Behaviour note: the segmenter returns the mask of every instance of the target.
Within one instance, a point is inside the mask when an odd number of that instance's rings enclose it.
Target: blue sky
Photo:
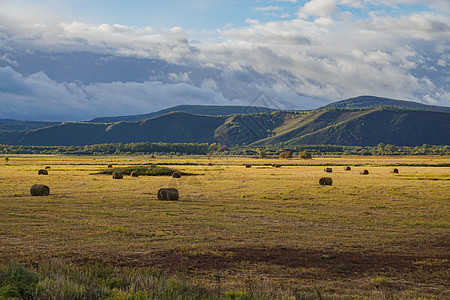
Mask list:
[[[0,0],[0,118],[47,120],[86,120],[101,116],[145,113],[181,104],[248,105],[262,92],[271,98],[274,106],[284,109],[312,109],[331,102],[360,95],[372,95],[420,102],[427,104],[450,106],[450,5],[448,0],[254,0],[243,1],[221,0],[152,1],[134,0],[115,1],[59,0]]]
[[[0,4],[4,9],[9,10],[18,15],[23,14],[32,19],[43,21],[50,19],[58,21],[71,22],[75,21],[93,24],[119,24],[138,27],[151,27],[157,29],[163,29],[179,26],[185,29],[197,30],[221,28],[228,25],[239,26],[245,25],[247,19],[257,19],[264,22],[295,19],[300,7],[311,1],[303,0],[245,0],[241,1],[233,0],[194,0],[172,1],[118,0],[113,1],[103,0],[67,0],[63,1],[53,0],[2,0]],[[354,18],[364,18],[371,12],[376,11],[385,15],[394,16],[408,15],[416,13],[430,12],[437,8],[443,13],[448,15],[448,11],[441,9],[446,6],[445,0],[417,1],[378,1],[389,5],[376,5],[377,1],[360,1],[345,0],[336,2],[336,6],[352,13]],[[324,3],[331,1],[325,0],[320,0]]]
[[[225,0],[196,0],[174,1],[152,1],[136,0],[114,1],[100,0],[96,1],[80,0],[53,1],[49,0],[38,1],[26,0],[18,1],[2,1],[6,7],[19,11],[27,10],[30,15],[36,15],[32,18],[40,19],[36,12],[47,18],[50,10],[51,18],[56,18],[62,21],[69,22],[76,21],[94,24],[120,24],[139,27],[150,27],[161,29],[179,26],[188,29],[198,30],[219,28],[231,24],[237,26],[244,25],[247,18],[260,18],[264,20],[282,19],[281,15],[287,14],[294,16],[299,5],[288,1],[259,1],[249,0],[245,1]]]

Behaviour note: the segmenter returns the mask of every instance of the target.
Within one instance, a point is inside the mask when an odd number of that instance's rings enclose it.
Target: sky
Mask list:
[[[148,113],[181,104],[240,105],[265,105],[280,109],[314,109],[332,102],[362,95],[370,95],[450,107],[450,1],[443,0],[220,0],[149,1],[139,0],[39,0],[0,0],[0,119],[63,121],[85,121],[97,117]]]

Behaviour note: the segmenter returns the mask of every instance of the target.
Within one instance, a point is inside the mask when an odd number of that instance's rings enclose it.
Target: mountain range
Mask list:
[[[227,106],[196,106],[184,105],[149,114],[101,118],[97,118],[87,122],[65,122],[61,123],[0,120],[0,144],[15,145],[85,145],[120,142],[127,143],[138,142],[219,143],[230,146],[247,144],[262,145],[282,143],[290,145],[306,144],[313,145],[321,144],[363,146],[373,146],[379,143],[392,144],[400,146],[412,146],[425,144],[442,145],[450,145],[450,108],[424,105],[419,103],[367,96],[362,96],[336,102],[316,110],[308,111],[282,111],[261,107]]]

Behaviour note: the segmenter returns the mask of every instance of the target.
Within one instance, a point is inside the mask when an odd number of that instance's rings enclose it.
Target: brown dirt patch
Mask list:
[[[137,253],[125,255],[113,255],[104,253],[88,259],[72,258],[75,262],[83,264],[100,263],[110,264],[120,267],[155,267],[163,269],[169,272],[203,271],[238,270],[244,264],[252,266],[264,265],[281,267],[287,271],[299,268],[313,268],[322,269],[327,275],[335,278],[344,276],[348,278],[359,277],[364,274],[371,274],[383,272],[396,273],[401,273],[407,270],[417,270],[417,262],[428,260],[437,260],[442,263],[436,264],[420,265],[421,271],[431,272],[448,270],[450,266],[450,255],[441,255],[433,257],[384,253],[330,252],[321,252],[309,250],[281,248],[258,249],[254,248],[230,248],[217,251],[218,254],[192,254],[175,251],[160,252],[145,254]],[[311,278],[323,277],[323,274],[316,274],[312,273],[307,276]]]

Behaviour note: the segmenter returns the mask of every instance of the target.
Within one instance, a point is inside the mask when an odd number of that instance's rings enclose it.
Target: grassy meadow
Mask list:
[[[296,299],[313,299],[358,298],[383,299],[450,298],[450,156],[364,157],[320,157],[309,160],[229,157],[72,156],[16,155],[0,160],[0,262],[4,274],[22,265],[42,278],[31,293],[42,297],[78,298],[145,299],[149,298]],[[179,180],[168,176],[140,176],[114,180],[111,175],[100,174],[110,163],[115,167],[137,166],[150,163],[172,168],[185,174]],[[159,188],[176,187],[180,194],[180,201],[159,201],[156,197]],[[36,183],[50,186],[50,197],[31,197],[29,188]],[[102,273],[103,283],[96,286],[96,294],[88,294],[86,286]],[[317,181],[324,176],[333,178],[333,186],[320,186]],[[49,175],[38,175],[38,170],[50,165]],[[334,168],[332,173],[324,173],[325,166]],[[359,175],[364,168],[370,171],[370,175]],[[394,166],[399,169],[399,174],[389,173]],[[66,297],[59,293],[63,289],[68,290]],[[275,163],[282,164],[281,168],[271,167]],[[61,272],[57,279],[51,272]],[[343,170],[348,164],[352,171]]]

